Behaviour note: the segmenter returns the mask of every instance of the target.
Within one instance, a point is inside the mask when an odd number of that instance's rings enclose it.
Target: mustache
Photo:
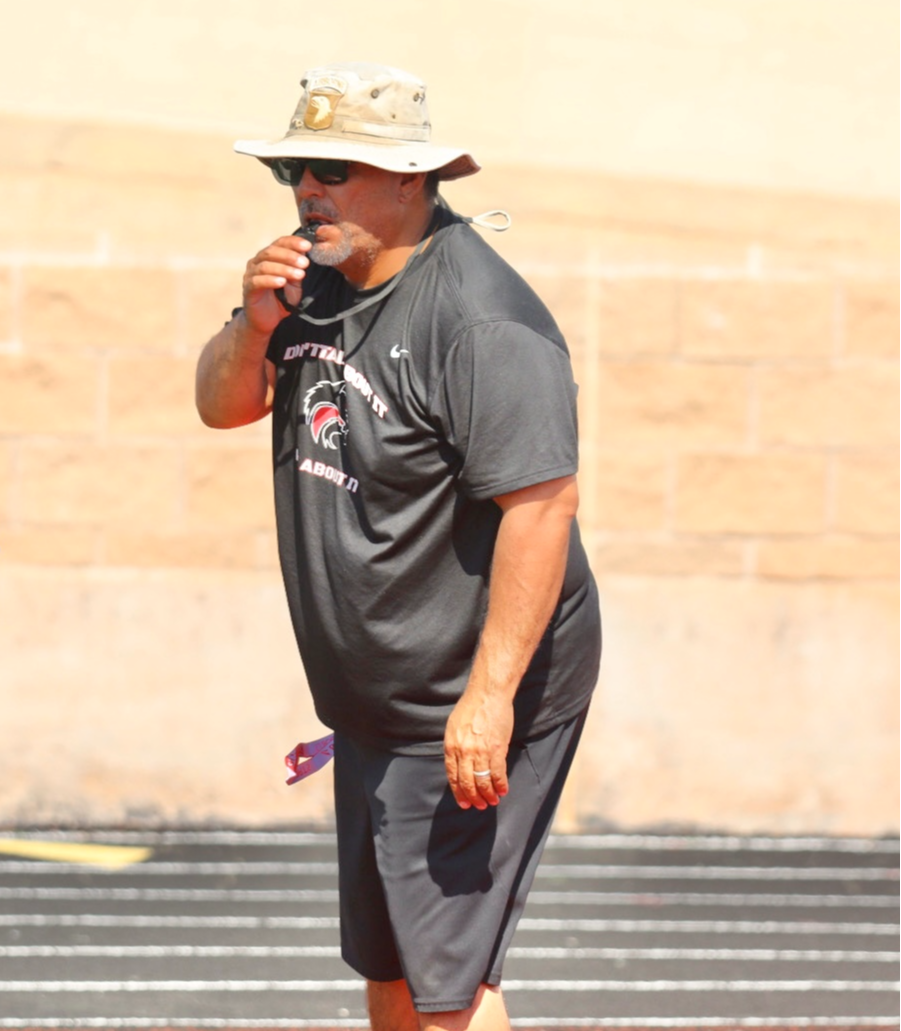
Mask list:
[[[314,221],[317,217],[324,218],[334,221],[338,221],[338,213],[336,209],[327,202],[317,201],[310,199],[303,200],[298,211],[302,221]]]

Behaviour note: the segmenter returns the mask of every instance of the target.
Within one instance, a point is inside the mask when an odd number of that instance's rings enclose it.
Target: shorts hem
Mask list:
[[[470,1008],[473,1004],[475,997],[475,993],[470,999],[461,999],[438,1002],[421,1003],[413,1000],[414,1009],[418,1012],[423,1013],[431,1013],[454,1012],[464,1011]]]
[[[418,1002],[414,997],[413,1001],[414,1009],[418,1012],[429,1013],[452,1012],[469,1009],[473,1004],[478,991],[478,986],[469,997],[447,1001],[433,1002]],[[501,977],[493,973],[484,978],[479,987],[483,984],[493,988],[500,987]]]

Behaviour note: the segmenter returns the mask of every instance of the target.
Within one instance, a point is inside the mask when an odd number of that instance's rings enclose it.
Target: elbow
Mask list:
[[[201,421],[205,426],[215,429],[228,428],[224,423],[221,415],[210,401],[203,390],[199,381],[195,390],[195,407]]]
[[[560,514],[562,518],[571,520],[575,519],[579,501],[578,490],[578,484],[575,476],[564,476],[563,479],[554,480],[554,490],[550,500]]]
[[[545,518],[549,520],[548,526],[552,522],[559,526],[562,532],[569,534],[572,524],[575,522],[579,507],[579,493],[574,478],[572,484],[567,486],[550,501],[545,512]]]
[[[195,398],[195,407],[202,423],[207,427],[213,429],[233,429],[254,423],[266,417],[271,410],[271,403],[268,397],[261,402],[256,400],[252,401],[246,399],[241,405],[233,399],[227,399],[227,403],[216,403],[215,399],[211,399],[199,390]]]
[[[229,424],[224,420],[214,411],[206,407],[200,401],[196,401],[196,409],[200,419],[204,426],[213,429],[225,429],[230,428]]]
[[[560,491],[555,498],[561,516],[569,521],[575,520],[579,507],[580,499],[576,477],[572,476],[565,481]]]
[[[213,429],[232,429],[247,425],[261,419],[268,414],[268,410],[250,413],[223,412],[197,404],[197,411],[202,423],[207,427]]]

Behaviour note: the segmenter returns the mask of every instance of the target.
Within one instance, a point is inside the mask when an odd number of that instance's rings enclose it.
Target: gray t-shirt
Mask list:
[[[406,754],[440,754],[447,717],[465,687],[486,611],[491,560],[501,512],[492,497],[577,472],[576,390],[564,341],[550,314],[527,284],[468,226],[448,215],[427,249],[413,260],[391,293],[355,291],[332,269],[312,265],[304,282],[308,316],[323,320],[377,297],[381,299],[346,318],[324,325],[296,316],[286,317],[273,334],[267,357],[278,367],[273,416],[273,458],[280,558],[293,625],[318,716],[326,724],[364,742]],[[517,694],[515,740],[546,731],[583,710],[596,683],[600,653],[600,627],[596,587],[574,524],[562,597]]]

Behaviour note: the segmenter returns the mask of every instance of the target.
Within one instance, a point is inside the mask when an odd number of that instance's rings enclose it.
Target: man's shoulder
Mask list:
[[[434,298],[437,303],[454,308],[461,321],[470,325],[498,321],[520,322],[531,326],[541,333],[556,336],[559,332],[549,310],[523,276],[482,238],[480,233],[461,221],[447,227],[441,234],[440,245],[436,248],[434,270],[436,278]]]
[[[487,278],[489,283],[508,279],[518,285],[526,286],[524,278],[483,237],[478,230],[460,220],[449,225],[439,232],[436,255],[446,275],[472,288]]]

